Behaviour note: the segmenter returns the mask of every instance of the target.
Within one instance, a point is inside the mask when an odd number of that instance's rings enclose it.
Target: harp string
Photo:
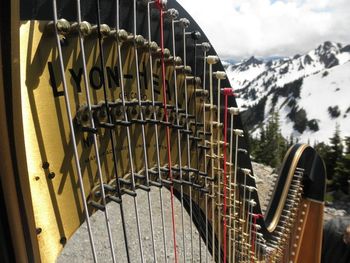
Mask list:
[[[53,9],[54,27],[57,48],[58,52],[59,60],[59,68],[62,80],[63,87],[64,93],[65,104],[68,118],[71,136],[73,147],[74,157],[77,170],[79,184],[81,196],[83,204],[84,214],[86,222],[89,238],[91,249],[93,256],[94,262],[97,262],[97,256],[94,241],[94,237],[92,232],[88,209],[82,176],[81,169],[77,147],[75,135],[75,131],[72,119],[72,115],[70,106],[69,101],[69,95],[67,87],[67,83],[65,75],[64,65],[62,51],[60,41],[60,37],[58,33],[57,25],[58,21],[57,10],[57,5],[56,0],[52,0]]]
[[[232,165],[233,158],[232,160],[233,138],[233,122],[234,118],[230,108],[229,114],[230,112],[230,129],[229,127],[230,135],[230,140],[229,147],[230,145],[229,152],[229,165],[228,186],[228,204],[229,208],[228,217],[228,246],[229,251],[228,256],[228,262],[235,262],[231,260],[232,250],[231,244],[232,232],[236,230],[232,227],[232,216],[234,219],[235,215],[235,210],[233,210],[233,215],[232,212],[232,208],[234,200],[235,200],[233,195],[232,192],[232,185],[234,185],[234,181],[232,179],[232,171],[233,163]],[[233,198],[233,202],[232,201]]]
[[[114,245],[111,229],[109,216],[107,204],[106,200],[106,196],[104,186],[104,180],[103,180],[101,164],[99,153],[97,137],[95,133],[92,133],[97,166],[98,170],[98,175],[100,183],[100,188],[102,200],[103,205],[105,209],[104,210],[105,219],[108,235],[109,243],[111,251],[112,261],[116,262],[115,256]],[[86,98],[86,102],[88,107],[91,127],[93,129],[95,129],[95,125],[92,114],[89,87],[87,76],[88,76],[86,64],[86,59],[84,45],[84,39],[79,29],[78,31],[78,35],[81,54],[83,66],[83,76]],[[78,26],[81,25],[81,9],[80,0],[77,0],[77,14]],[[122,226],[124,231],[125,227],[124,221],[122,220],[123,224]],[[119,191],[119,198],[121,201],[120,193]],[[122,205],[121,208],[122,210]]]
[[[193,261],[193,217],[192,196],[192,188],[193,187],[189,186],[189,198],[191,201],[189,202],[190,212],[190,238],[191,258],[192,263]],[[189,119],[188,98],[188,94],[187,75],[185,70],[184,92],[185,98],[185,116],[186,130],[189,131]],[[193,183],[192,182],[191,173],[191,162],[190,143],[189,132],[186,132],[186,136],[187,158],[187,166],[188,174],[187,172],[189,184]],[[187,55],[186,48],[187,48],[186,41],[186,27],[183,27],[183,61],[185,69],[187,66]]]
[[[234,216],[233,225],[233,240],[234,242],[233,247],[234,251],[233,255],[233,259],[236,260],[236,258],[241,259],[241,255],[240,252],[242,251],[240,246],[243,241],[242,240],[242,236],[240,237],[235,234],[240,233],[242,218],[240,214],[242,211],[242,204],[240,207],[239,204],[243,202],[241,202],[241,198],[239,189],[240,183],[238,183],[238,177],[237,179],[238,173],[238,159],[239,137],[239,130],[232,130],[235,135],[235,142],[236,140],[235,148],[234,179],[234,200],[233,207],[235,218]],[[236,256],[236,253],[238,253],[238,256]],[[238,203],[238,208],[237,206]],[[238,225],[238,230],[237,228]],[[237,251],[236,249],[237,246]]]
[[[197,33],[195,30],[191,35],[193,39],[193,49],[194,69],[193,74],[194,76],[193,101],[194,121],[194,127],[195,125],[194,134],[195,153],[196,163],[196,170],[197,180],[200,174],[199,155],[198,140],[196,139],[200,136],[198,136],[198,132],[197,111],[197,92],[196,94],[197,86],[197,37]],[[201,243],[201,235],[199,231],[198,232],[198,236],[199,256],[199,261],[202,262]],[[197,197],[197,204],[199,204],[200,196],[201,194],[200,189],[196,189],[198,190]]]
[[[212,61],[212,57],[208,57],[207,61],[209,65],[209,80],[210,102],[210,106],[209,104],[210,112],[210,157],[211,165],[212,185],[211,194],[212,214],[212,256],[214,260],[215,258],[215,242],[216,238],[215,233],[215,212],[216,208],[215,203],[215,186],[214,182],[215,182],[214,161],[214,150],[213,119],[213,113],[214,109],[213,100],[213,73],[212,66],[214,61]]]
[[[220,127],[221,123],[221,93],[220,95],[221,89],[221,78],[222,80],[221,72],[216,72],[217,84],[217,124],[216,122],[217,128],[216,127],[217,134],[217,138],[216,142],[217,146],[217,168],[216,166],[217,172],[218,183],[217,186],[218,189],[217,194],[217,201],[218,211],[217,215],[218,231],[218,239],[219,243],[217,248],[218,250],[218,258],[220,261],[221,257],[221,245],[222,241],[221,232],[222,211],[221,194],[222,196],[221,189],[221,178],[222,174],[221,161],[221,131]]]
[[[246,215],[246,189],[244,186],[246,185],[247,179],[247,173],[244,173],[244,175],[243,184],[240,184],[241,189],[243,189],[243,198],[241,198],[242,208],[241,213],[242,211],[241,218],[240,226],[241,228],[241,239],[240,246],[241,244],[240,253],[241,260],[245,260],[245,254],[244,256],[245,250],[246,239],[245,234],[245,225],[246,219],[245,221]]]
[[[166,94],[167,96],[166,77],[165,65],[164,50],[164,15],[163,4],[162,0],[157,0],[157,6],[159,10],[160,16],[160,32],[161,54],[161,64],[162,80],[163,100],[164,118],[166,123],[168,123],[167,103],[167,99]],[[170,129],[167,124],[165,128],[166,130],[167,153],[169,176],[171,183],[170,187],[171,197],[171,203],[172,225],[174,254],[175,258],[175,262],[178,262],[177,248],[176,241],[176,226],[175,222],[174,199],[174,191],[172,171],[171,149],[170,136]]]
[[[207,177],[208,179],[207,160],[207,153],[206,146],[207,148],[207,143],[206,136],[207,138],[206,125],[206,111],[205,107],[206,99],[206,95],[203,99],[202,107],[203,111],[203,142],[204,169],[204,173],[205,175],[204,182],[206,189],[208,185]],[[205,262],[207,263],[209,255],[208,256],[209,251],[208,246],[209,239],[208,230],[208,193],[205,193],[205,240],[207,248],[205,252]],[[206,90],[206,60],[207,52],[205,49],[203,52],[203,87],[204,93]]]
[[[223,249],[224,255],[223,262],[226,262],[227,254],[227,221],[226,223],[227,217],[227,213],[226,215],[227,209],[227,149],[226,151],[227,143],[227,132],[228,126],[227,128],[228,108],[228,98],[229,96],[233,96],[233,92],[231,88],[224,88],[223,90],[225,103],[224,106],[224,141],[223,148],[224,160],[223,164],[224,168],[223,173],[223,226]]]
[[[229,252],[228,259],[231,263],[231,257],[233,253],[232,262],[235,263],[236,243],[236,219],[237,221],[236,213],[237,215],[236,208],[236,198],[237,192],[236,188],[237,184],[237,167],[238,145],[238,138],[236,138],[235,150],[234,157],[233,161],[233,146],[234,132],[233,128],[234,120],[234,116],[238,114],[238,108],[230,108],[230,120],[231,118],[230,125],[230,159],[231,165],[230,163],[229,178],[229,195],[228,193],[229,199],[229,227],[230,227],[228,240]],[[232,167],[234,167],[234,174],[232,180]],[[233,239],[233,244],[231,243]]]
[[[135,194],[132,195],[134,204],[135,216],[136,223],[137,229],[138,243],[141,261],[144,262],[144,258],[142,240],[140,227],[139,214],[138,204],[136,196],[135,175],[134,160],[133,160],[131,143],[130,130],[127,124],[125,128],[127,134],[128,154],[130,166],[131,178],[131,184],[132,190]],[[122,57],[121,46],[122,44],[118,38],[117,42],[117,46],[118,66],[120,79],[121,95],[122,93],[121,99],[123,108],[126,109],[125,96],[124,78],[123,71]],[[117,10],[117,33],[121,29],[119,28],[120,24],[120,4],[119,0],[116,0]],[[127,112],[128,111],[124,110],[124,122],[129,123]]]
[[[161,175],[160,162],[159,141],[157,113],[156,110],[154,110],[153,113],[154,127],[156,147],[157,169],[159,184],[162,180]],[[161,216],[162,228],[163,242],[164,254],[165,262],[168,262],[167,252],[167,248],[166,244],[167,242],[165,230],[165,222],[163,197],[162,188],[159,187],[159,194],[160,204]],[[150,77],[151,89],[152,105],[154,109],[156,107],[154,89],[153,66],[153,57],[151,51],[149,47],[149,61]],[[151,29],[151,5],[154,5],[155,1],[149,1],[147,4],[147,22],[148,36],[148,40],[149,46],[152,42]]]
[[[180,21],[172,19],[171,23],[172,27],[172,37],[173,55],[174,61],[173,63],[174,69],[173,73],[174,77],[174,88],[176,119],[176,124],[179,128],[180,123],[179,122],[179,114],[178,91],[177,78],[177,74],[175,66],[176,52],[175,30],[175,23],[177,23]],[[183,258],[184,262],[186,262],[186,245],[185,241],[184,216],[184,210],[183,187],[182,183],[180,185],[181,218],[182,236]],[[181,146],[181,138],[180,129],[177,129],[177,140],[178,154],[179,176],[181,182],[183,179],[183,169],[182,165]]]
[[[136,42],[137,32],[137,5],[136,0],[134,0],[133,5],[133,20],[134,24],[133,28],[134,32],[134,52],[135,56],[136,78],[137,93],[138,101],[138,105],[140,109],[141,128],[143,145],[145,174],[146,178],[146,185],[149,189],[150,186],[149,181],[149,176],[148,159],[146,145],[147,142],[145,136],[144,116],[143,114],[141,96],[140,81],[139,64],[138,51]],[[147,191],[147,195],[149,212],[150,228],[151,234],[152,248],[154,261],[156,262],[155,240],[154,239],[154,226],[152,210],[152,202],[151,198],[150,191]]]

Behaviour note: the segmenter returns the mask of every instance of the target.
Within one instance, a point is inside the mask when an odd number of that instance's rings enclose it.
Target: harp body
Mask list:
[[[242,125],[234,98],[229,96],[227,108],[222,104],[227,97],[219,89],[230,86],[228,81],[220,76],[223,69],[221,63],[210,65],[208,56],[217,54],[212,48],[204,51],[195,45],[209,41],[194,20],[185,31],[190,32],[197,30],[203,34],[200,40],[188,37],[181,28],[175,27],[173,38],[170,17],[160,22],[159,10],[153,6],[149,11],[142,1],[138,1],[136,32],[145,39],[137,43],[133,29],[133,1],[122,1],[119,6],[119,28],[129,32],[129,39],[118,40],[110,35],[101,39],[104,56],[102,63],[98,29],[84,37],[84,51],[87,64],[83,64],[79,35],[74,29],[76,7],[63,2],[58,8],[60,17],[68,20],[69,33],[59,34],[62,56],[58,49],[52,24],[52,1],[45,1],[36,7],[28,1],[4,1],[2,10],[1,37],[0,105],[1,127],[1,204],[1,255],[5,262],[54,262],[66,243],[85,220],[84,201],[80,193],[84,190],[89,215],[105,209],[105,203],[112,202],[122,203],[123,195],[133,196],[139,191],[158,191],[160,187],[168,189],[183,203],[215,262],[222,262],[225,256],[227,262],[320,262],[323,203],[325,176],[323,162],[314,150],[306,145],[295,145],[287,153],[267,210],[263,218],[260,206]],[[112,2],[102,1],[101,23],[116,29],[115,14],[116,7]],[[95,26],[96,19],[93,1],[87,1],[81,18]],[[182,17],[191,18],[175,1],[169,1],[168,8],[176,8]],[[64,88],[69,96],[68,104],[73,118],[67,115]],[[150,39],[158,43],[158,48],[151,52]],[[87,103],[86,82],[92,107],[90,112]],[[94,149],[94,133],[97,137],[98,157]],[[75,144],[80,168],[76,164],[74,146]],[[167,57],[161,43],[171,51]],[[91,115],[97,128],[91,129]],[[101,181],[107,198],[101,195]],[[173,53],[183,61],[174,61]],[[79,169],[82,175],[82,182],[78,179]],[[163,23],[164,37],[160,32]],[[224,211],[223,202],[228,206]],[[232,112],[225,111],[229,106]],[[71,120],[74,130],[69,126]]]

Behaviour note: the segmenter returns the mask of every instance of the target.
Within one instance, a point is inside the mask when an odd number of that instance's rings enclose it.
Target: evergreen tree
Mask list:
[[[349,190],[350,170],[350,139],[348,136],[345,140],[345,143],[346,147],[344,155],[343,154],[339,160],[338,160],[334,169],[334,175],[333,182],[334,186],[337,190],[341,190],[344,193],[349,194]]]
[[[347,136],[344,141],[345,141],[345,153],[344,151],[345,155],[346,155],[350,154],[350,137],[348,136]]]
[[[255,151],[253,152],[256,161],[261,163],[265,163],[264,156],[264,148],[266,144],[266,140],[265,129],[263,125],[262,126],[261,124],[260,129],[259,139],[257,139],[257,142],[255,146]]]
[[[336,128],[336,129],[332,138],[330,138],[330,151],[329,151],[325,154],[324,159],[327,165],[327,176],[329,179],[333,179],[333,176],[335,172],[335,169],[337,165],[341,160],[343,152],[343,147],[341,141],[340,133],[339,129],[339,125],[337,123]]]
[[[326,162],[328,153],[331,151],[330,146],[329,146],[323,142],[319,143],[318,143],[314,145],[315,150],[317,151],[320,156],[325,162],[326,166],[328,166],[328,163]]]
[[[264,163],[273,167],[276,167],[280,165],[282,161],[288,145],[286,141],[281,134],[279,123],[279,117],[278,113],[274,112],[269,119],[265,129],[261,126],[260,133],[260,142],[256,152],[257,161]]]

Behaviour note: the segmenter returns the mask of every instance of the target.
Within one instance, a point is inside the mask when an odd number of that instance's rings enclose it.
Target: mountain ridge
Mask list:
[[[239,63],[227,66],[227,72],[233,88],[240,96],[237,101],[241,108],[243,120],[247,127],[253,134],[257,134],[259,126],[264,124],[272,111],[280,112],[282,134],[286,137],[292,136],[297,137],[304,141],[326,141],[333,133],[337,122],[342,126],[341,131],[346,135],[350,135],[350,126],[345,123],[350,123],[348,116],[350,112],[350,100],[346,101],[344,98],[350,97],[350,45],[344,45],[330,41],[326,41],[305,54],[298,54],[292,57],[264,61],[253,56]],[[321,116],[314,111],[315,106],[323,115]],[[321,105],[314,103],[319,101]],[[331,97],[333,101],[327,100]]]

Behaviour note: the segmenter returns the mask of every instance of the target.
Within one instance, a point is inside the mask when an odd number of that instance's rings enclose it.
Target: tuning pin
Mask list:
[[[177,56],[174,58],[174,62],[176,66],[180,66],[183,62],[181,57]]]
[[[91,113],[87,105],[85,104],[81,106],[77,112],[76,116],[76,120],[77,124],[83,127],[88,126],[90,125],[90,121]]]
[[[163,9],[165,9],[167,5],[167,0],[156,0],[156,3]]]
[[[56,24],[55,25],[54,21],[50,21],[46,26],[48,32],[52,33],[56,33],[55,28],[56,26],[57,33],[60,35],[66,35],[70,32],[71,28],[71,26],[69,22],[65,19],[62,18],[62,19],[57,20]]]
[[[104,102],[100,102],[98,105],[97,109],[93,112],[95,119],[99,124],[103,123],[107,123],[108,121],[108,115],[106,107],[106,104]]]
[[[251,174],[251,170],[246,168],[242,168],[241,171],[246,175],[250,175]]]
[[[184,28],[188,28],[190,24],[190,21],[186,18],[182,18],[178,20],[179,25]]]
[[[81,23],[75,22],[71,24],[71,31],[74,32],[78,33],[78,32],[84,37],[85,37],[91,34],[91,29],[92,27],[90,23],[86,21],[82,21]]]
[[[200,39],[201,37],[201,33],[198,31],[194,31],[189,33],[192,39],[196,41]]]
[[[133,35],[130,35],[127,31],[123,29],[118,29],[120,30],[112,30],[110,33],[111,37],[112,36],[120,42],[125,42],[129,40],[133,39]]]
[[[110,36],[111,31],[110,27],[106,24],[102,24],[101,23],[100,28],[96,25],[92,26],[91,31],[94,34],[98,34],[99,30],[101,34],[101,37],[105,38],[106,37]]]
[[[204,97],[208,97],[209,96],[209,92],[207,90],[203,89],[197,89],[195,90],[196,96]]]
[[[172,8],[168,9],[168,10],[164,12],[164,16],[165,15],[169,18],[173,20],[177,19],[178,15],[179,17],[179,12],[175,9],[173,8]]]
[[[140,47],[144,46],[146,41],[144,37],[141,35],[136,35],[135,38],[135,42],[138,47]]]
[[[165,48],[163,52],[165,60],[166,59],[168,59],[171,55],[170,50],[166,48]]]
[[[228,108],[229,113],[232,115],[238,115],[239,113],[239,108],[233,107],[229,107],[231,108]]]
[[[180,66],[176,66],[176,70],[179,70],[183,72],[180,72],[186,75],[188,75],[192,73],[192,69],[191,67],[187,65],[187,66],[182,65]]]
[[[221,93],[222,93],[226,96],[235,96],[235,94],[233,88],[229,87],[230,88],[225,88],[221,89]]]
[[[200,77],[188,76],[186,76],[186,81],[191,81],[189,82],[194,83],[199,86],[199,84],[200,86],[202,82]]]
[[[223,71],[216,71],[218,72],[214,72],[214,75],[216,78],[221,80],[226,79],[227,76],[225,72]]]
[[[117,31],[117,37],[119,41],[123,42],[128,40],[129,39],[129,35],[127,31],[123,29],[121,29]]]
[[[112,106],[111,114],[114,119],[119,119],[123,118],[124,115],[126,111],[127,108],[128,107],[123,105],[121,100],[119,99],[117,99],[114,103],[113,108]]]
[[[251,192],[257,191],[257,188],[251,186],[247,186],[248,191]]]
[[[233,131],[235,135],[242,137],[243,137],[244,133],[244,131],[239,129],[234,129]]]
[[[175,65],[176,68],[177,65],[181,65],[182,63],[182,59],[179,57],[175,57],[175,58],[172,56],[171,56],[165,61],[166,65]]]
[[[207,60],[207,63],[212,65],[213,64],[217,64],[219,61],[219,57],[217,56],[208,56],[206,60]]]
[[[165,48],[163,52],[164,56],[164,59],[169,59],[169,58],[171,55],[170,50],[166,48]],[[162,57],[162,49],[160,48],[158,48],[156,53],[153,55],[159,58]]]
[[[211,46],[208,42],[204,42],[200,44],[196,44],[197,47],[201,47],[203,51],[204,52],[208,52],[210,50]]]
[[[154,41],[153,41],[149,43],[149,48],[152,53],[153,53],[157,52],[159,48],[158,44]]]

